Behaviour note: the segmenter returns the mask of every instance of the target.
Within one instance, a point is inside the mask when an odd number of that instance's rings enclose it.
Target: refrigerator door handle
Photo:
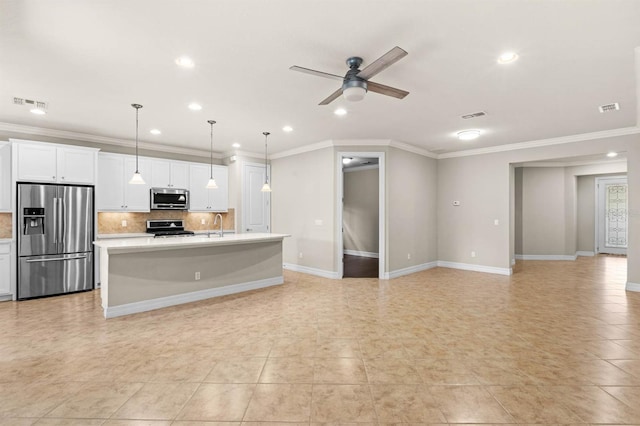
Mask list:
[[[57,203],[58,199],[54,197],[53,200],[53,243],[56,244],[57,242],[57,233],[58,221],[58,217],[57,212],[58,214],[58,208]]]
[[[65,231],[64,226],[64,213],[66,213],[66,203],[64,203],[64,199],[63,198],[59,198],[59,206],[60,210],[59,215],[59,226],[60,240],[60,244],[63,244],[64,242]]]
[[[84,256],[72,257],[73,258],[65,257],[54,258],[38,259],[30,259],[26,260],[26,263],[46,262],[55,261],[62,261],[75,260],[86,259],[87,257],[85,254]]]

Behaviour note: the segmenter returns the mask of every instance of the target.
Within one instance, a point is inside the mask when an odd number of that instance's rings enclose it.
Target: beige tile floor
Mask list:
[[[110,320],[101,317],[99,292],[94,292],[0,305],[0,425],[181,425],[338,424],[454,424],[640,424],[640,293],[625,292],[626,259],[618,257],[580,258],[575,262],[518,262],[516,274],[510,277],[438,268],[393,280],[361,279],[334,281],[286,271],[283,286]]]

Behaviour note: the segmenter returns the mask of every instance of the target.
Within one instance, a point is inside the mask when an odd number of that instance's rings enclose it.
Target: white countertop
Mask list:
[[[120,233],[118,234],[98,234],[97,237],[98,240],[107,239],[114,239],[131,238],[135,238],[148,237],[151,235],[147,233]]]
[[[107,239],[95,241],[94,244],[102,249],[106,249],[109,253],[146,251],[163,250],[181,248],[190,248],[212,246],[217,246],[264,242],[281,240],[291,235],[285,234],[261,233],[248,233],[244,234],[226,234],[222,237],[212,234],[211,237],[203,236],[176,237],[166,238],[157,238],[149,237],[135,238]]]

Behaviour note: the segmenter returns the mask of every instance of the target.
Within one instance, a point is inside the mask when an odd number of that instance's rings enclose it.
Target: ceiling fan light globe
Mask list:
[[[352,86],[343,89],[343,96],[346,100],[351,102],[355,102],[363,100],[367,92],[366,88],[357,86]]]

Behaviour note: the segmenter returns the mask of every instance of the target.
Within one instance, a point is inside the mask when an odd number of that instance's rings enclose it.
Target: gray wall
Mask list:
[[[591,252],[595,252],[595,176],[579,176],[577,188],[578,193],[577,240],[577,247],[578,251]]]
[[[361,170],[357,169],[345,169],[344,176],[343,234],[344,242],[344,249],[361,252],[379,253],[379,184],[378,167]]]

